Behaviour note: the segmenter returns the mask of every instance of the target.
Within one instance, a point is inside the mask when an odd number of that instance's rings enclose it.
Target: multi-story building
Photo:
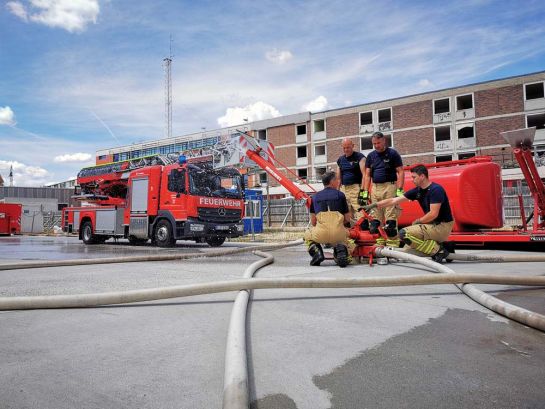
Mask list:
[[[386,135],[390,145],[400,152],[405,164],[426,163],[468,158],[477,155],[490,155],[497,162],[509,168],[512,161],[511,149],[500,136],[500,132],[533,126],[537,128],[535,143],[536,156],[545,152],[545,71],[536,73],[478,83],[314,113],[305,112],[241,125],[242,129],[274,144],[276,157],[302,178],[315,180],[329,168],[336,169],[336,159],[342,154],[341,143],[342,138],[351,138],[362,152],[372,150],[371,136],[374,131],[380,130]],[[240,127],[231,127],[168,139],[157,140],[139,144],[97,151],[97,164],[153,154],[203,149],[216,143],[220,138],[235,134]],[[511,173],[511,178],[521,177],[516,171]]]

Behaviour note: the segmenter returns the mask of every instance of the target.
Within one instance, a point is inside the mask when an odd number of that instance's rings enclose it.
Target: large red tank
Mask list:
[[[7,203],[0,203],[0,235],[21,234],[21,220],[22,206],[21,204]]]
[[[442,163],[427,165],[429,172],[430,180],[443,186],[447,193],[455,221],[453,232],[460,232],[503,227],[502,193],[501,170],[498,164],[491,162],[489,158],[478,157],[468,160]],[[417,201],[402,204],[402,214],[399,220],[400,227],[409,225],[424,214]],[[405,175],[405,192],[414,187],[410,171],[406,168]]]

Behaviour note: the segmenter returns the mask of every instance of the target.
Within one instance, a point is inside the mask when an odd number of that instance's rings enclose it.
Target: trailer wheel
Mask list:
[[[96,236],[93,233],[92,224],[90,221],[86,221],[82,224],[81,231],[81,237],[83,242],[88,245],[92,244],[96,244],[97,242]]]
[[[176,241],[173,236],[171,223],[167,220],[160,220],[157,224],[154,233],[154,241],[158,247],[173,247]]]
[[[225,241],[225,237],[208,237],[210,238],[206,238],[206,242],[207,242],[209,246],[214,247],[218,247],[222,245]]]

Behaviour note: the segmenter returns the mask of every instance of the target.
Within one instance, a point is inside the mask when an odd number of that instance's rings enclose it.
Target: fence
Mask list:
[[[264,213],[263,211],[264,224],[270,227],[284,227],[288,226],[297,227],[306,227],[309,223],[309,213],[304,202],[297,202],[293,198],[289,199],[278,199],[270,200],[270,215],[267,201],[264,199]],[[270,219],[270,224],[267,223]]]

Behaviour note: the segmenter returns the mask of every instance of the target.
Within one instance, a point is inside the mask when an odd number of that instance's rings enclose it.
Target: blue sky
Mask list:
[[[514,75],[545,70],[545,3],[541,1],[508,1],[464,0],[453,2],[419,1],[307,1],[212,1],[20,0],[0,2],[0,173],[5,179],[13,163],[16,185],[34,186],[70,178],[82,167],[94,163],[95,150],[160,138],[164,136],[164,91],[162,59],[168,55],[169,35],[173,37],[173,135],[181,135],[240,121],[241,117],[256,119],[311,110],[317,111]]]

